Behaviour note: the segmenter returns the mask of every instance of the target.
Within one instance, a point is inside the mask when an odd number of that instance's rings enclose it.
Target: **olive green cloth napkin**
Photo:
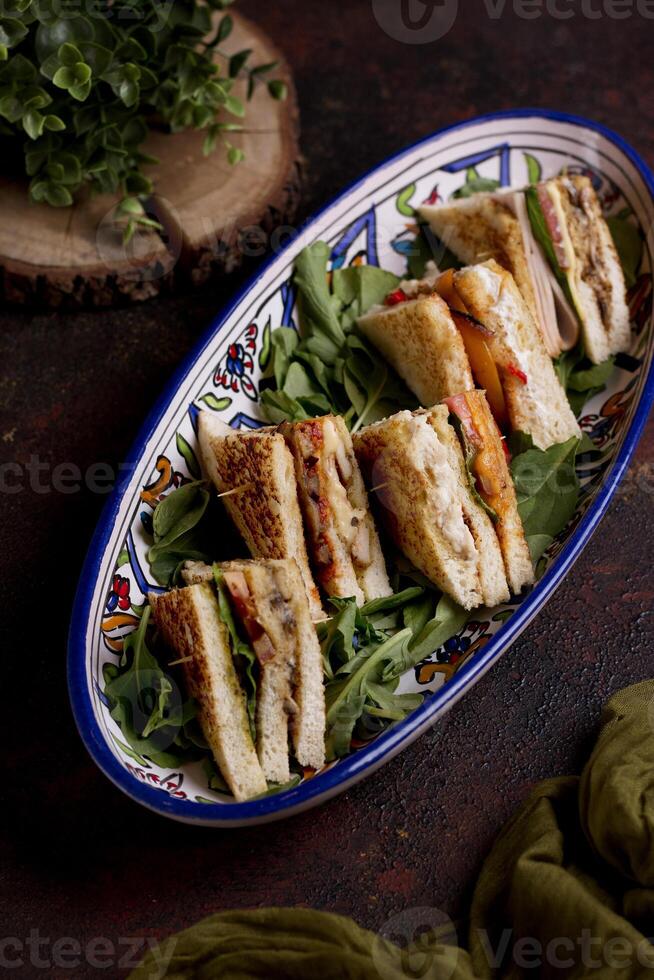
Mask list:
[[[305,909],[270,909],[219,913],[162,942],[131,975],[130,980],[191,980],[248,980],[252,978],[303,980],[409,980],[462,980],[499,978],[510,980],[527,976],[629,980],[654,976],[654,947],[646,936],[654,936],[654,681],[645,682],[615,694],[604,709],[598,741],[581,777],[552,779],[540,784],[501,833],[479,876],[470,911],[467,950],[444,944],[437,935],[428,933],[404,950],[342,917]]]

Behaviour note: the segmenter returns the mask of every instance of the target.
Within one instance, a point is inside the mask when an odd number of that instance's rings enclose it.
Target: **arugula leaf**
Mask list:
[[[534,534],[526,536],[526,538],[533,564],[535,565],[544,553],[554,541],[554,537],[546,534]]]
[[[209,495],[206,483],[200,481],[184,485],[164,498],[155,509],[152,522],[155,542],[158,547],[166,547],[195,527],[204,515],[209,502]]]
[[[327,277],[327,264],[330,258],[331,252],[327,244],[323,242],[318,242],[300,251],[295,263],[295,280],[301,299],[301,308],[305,336],[310,336],[316,332],[325,335],[333,344],[337,351],[345,341],[345,335],[337,314],[338,303],[330,292]]]
[[[256,741],[256,719],[258,668],[257,658],[249,643],[243,640],[239,634],[229,600],[227,588],[224,581],[224,574],[218,566],[214,564],[213,569],[214,579],[217,591],[220,618],[227,628],[230,636],[232,654],[240,681],[245,694],[248,718],[252,739]]]
[[[533,535],[556,537],[567,525],[575,513],[579,495],[580,486],[575,467],[576,456],[581,441],[573,437],[565,443],[555,445],[544,451],[536,448],[529,449],[513,459],[511,469],[517,493],[519,511],[527,538]]]
[[[326,756],[328,760],[340,758],[349,754],[355,726],[361,717],[363,713],[366,700],[366,696],[361,694],[354,694],[344,701],[333,711],[328,725],[326,741]]]
[[[463,266],[456,257],[433,232],[427,223],[421,223],[413,244],[413,248],[407,259],[407,272],[411,279],[421,279],[425,276],[427,263],[431,261],[435,262],[439,270],[443,272],[451,268],[459,269]]]
[[[296,261],[295,279],[298,289],[298,306],[303,329],[301,338],[288,328],[280,328],[272,333],[272,356],[267,378],[274,377],[276,390],[267,387],[260,393],[267,419],[276,425],[285,420],[294,421],[333,413],[342,415],[348,425],[355,428],[387,416],[404,407],[417,407],[417,401],[383,359],[356,332],[355,324],[358,317],[373,305],[380,302],[399,282],[398,277],[377,267],[359,266],[336,270],[328,278],[327,263],[331,253],[326,243],[318,242],[302,251]]]
[[[353,599],[344,601],[340,609],[325,623],[319,623],[317,628],[322,652],[325,676],[332,680],[336,671],[355,656],[354,641],[357,612],[356,601]]]
[[[355,334],[350,334],[347,339],[347,347],[350,352],[345,361],[345,388],[358,417],[352,428],[352,432],[358,431],[361,427],[387,417],[404,408],[414,409],[418,407],[416,399],[382,358],[378,356],[364,340]]]
[[[149,605],[144,611],[138,628],[126,637],[119,664],[105,664],[103,668],[104,692],[109,701],[111,717],[118,723],[126,741],[134,752],[163,767],[175,767],[184,762],[199,759],[206,753],[206,745],[200,734],[193,732],[191,725],[197,713],[197,704],[192,700],[183,700],[180,688],[163,669],[147,647],[146,635],[151,611]]]
[[[367,704],[365,709],[368,714],[391,721],[401,721],[424,701],[424,696],[420,693],[393,694],[387,686],[369,682],[366,687],[368,698],[374,705]]]
[[[345,330],[349,330],[360,316],[369,310],[372,306],[383,303],[386,296],[398,287],[400,280],[398,276],[374,266],[360,266],[336,270],[333,274],[333,294],[340,301],[342,308],[339,319]]]
[[[264,408],[266,416],[271,423],[277,425],[284,421],[302,421],[311,417],[297,400],[291,398],[283,391],[273,391],[267,389],[261,392],[261,403]]]
[[[637,281],[641,266],[644,244],[640,229],[628,219],[630,211],[626,210],[615,216],[610,216],[606,219],[624,272],[627,288],[633,287]]]
[[[496,191],[501,185],[499,180],[489,178],[485,178],[479,175],[475,167],[469,167],[466,174],[466,180],[465,184],[450,196],[454,199],[466,198],[478,193]]]
[[[405,589],[399,593],[369,601],[361,607],[361,616],[368,617],[379,613],[397,609],[424,595],[425,589],[419,586],[414,586]]]
[[[614,358],[610,358],[598,365],[593,364],[583,353],[582,348],[578,346],[573,349],[564,353],[554,362],[556,371],[560,381],[565,390],[573,412],[578,416],[590,399],[604,390],[614,368]]]
[[[284,385],[293,354],[299,345],[300,339],[296,329],[285,327],[279,327],[271,335],[271,363],[268,370],[273,373],[277,387],[281,389]]]
[[[373,650],[364,650],[356,656],[357,669],[351,670],[347,678],[335,684],[328,685],[326,692],[327,714],[327,724],[330,735],[335,724],[342,725],[346,718],[348,725],[356,713],[355,722],[362,712],[366,694],[366,685],[368,681],[376,682],[380,680],[386,662],[392,662],[405,648],[411,637],[411,630],[405,629],[387,639]]]
[[[414,667],[440,647],[449,639],[461,630],[469,618],[469,613],[448,596],[443,595],[439,601],[432,619],[426,622],[418,634],[414,634],[408,645],[391,661],[385,667],[382,675],[383,681],[389,681],[400,676]]]
[[[325,663],[329,758],[340,757],[350,751],[352,737],[369,738],[391,723],[402,719],[422,701],[422,694],[397,695],[395,691],[401,675],[427,657],[462,629],[469,614],[446,596],[441,596],[428,584],[406,588],[390,596],[369,602],[359,609],[354,599],[330,599],[338,613],[327,622],[320,624],[318,628]],[[382,631],[388,620],[393,633],[389,635]],[[404,620],[404,628],[397,630],[397,620]]]
[[[411,630],[414,637],[418,636],[429,622],[434,618],[437,604],[437,597],[432,590],[422,590],[422,596],[406,603],[402,609],[402,615],[403,625]]]

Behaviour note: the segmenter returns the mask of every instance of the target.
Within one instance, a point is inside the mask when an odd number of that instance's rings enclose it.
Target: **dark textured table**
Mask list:
[[[31,947],[0,943],[0,955],[25,962],[21,975],[41,975],[57,938],[72,937],[84,947],[75,976],[96,975],[92,962],[109,964],[104,975],[122,975],[129,937],[163,936],[219,909],[277,904],[307,905],[351,915],[375,930],[401,909],[435,905],[455,916],[463,909],[477,870],[499,828],[538,779],[580,769],[596,729],[601,703],[617,688],[652,674],[654,580],[651,572],[654,427],[650,423],[625,482],[600,530],[551,603],[508,654],[438,726],[374,777],[320,809],[262,829],[222,832],[180,826],[150,813],[120,794],[93,765],[74,730],[65,684],[66,635],[77,576],[104,498],[86,491],[65,493],[50,491],[55,466],[69,462],[84,472],[99,460],[116,467],[124,458],[143,417],[177,365],[240,284],[240,274],[202,291],[123,310],[72,315],[4,313],[0,338],[0,445],[3,460],[27,464],[35,456],[43,468],[20,493],[0,495],[4,753],[0,890],[4,936],[32,940]],[[423,46],[397,42],[378,27],[370,0],[327,3],[241,3],[285,49],[299,85],[307,176],[302,220],[364,171],[400,148],[442,126],[489,110],[533,105],[572,110],[617,128],[648,159],[654,158],[654,70],[651,59],[654,23],[635,12],[621,21],[602,13],[602,0],[558,5],[576,14],[566,21],[545,13],[534,21],[517,16],[518,4],[466,4],[446,38]],[[105,946],[87,947],[93,937],[105,937]]]

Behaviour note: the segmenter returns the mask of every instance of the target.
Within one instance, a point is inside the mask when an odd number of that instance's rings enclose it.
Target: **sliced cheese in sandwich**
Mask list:
[[[531,313],[510,273],[492,260],[465,268],[454,274],[454,286],[467,311],[489,331],[486,341],[499,373],[511,428],[531,435],[537,448],[545,449],[574,437],[581,438],[581,432]]]
[[[493,606],[508,599],[509,593],[501,551],[490,517],[471,492],[461,448],[455,432],[448,422],[449,412],[445,405],[412,413],[405,411],[363,429],[354,436],[354,447],[368,485],[377,498],[380,514],[394,543],[427,578],[467,610],[483,605]]]
[[[275,429],[266,428],[251,432],[235,431],[206,410],[199,413],[198,431],[200,455],[203,468],[221,495],[227,511],[241,534],[252,556],[256,558],[293,559],[298,563],[314,620],[319,620],[323,614],[319,593],[310,570],[298,497],[293,458],[282,434]]]
[[[317,579],[328,596],[355,597],[359,604],[392,594],[378,535],[369,507],[367,494],[353,449],[351,436],[342,417],[327,416],[301,422],[281,425],[281,429],[294,456],[300,503],[307,534],[309,553]]]
[[[359,329],[393,367],[417,397],[421,405],[430,406],[450,395],[474,386],[469,364],[461,335],[452,318],[447,305],[433,290],[435,277],[422,282],[411,281],[401,284],[400,289],[389,298],[393,305],[376,306],[358,320]]]

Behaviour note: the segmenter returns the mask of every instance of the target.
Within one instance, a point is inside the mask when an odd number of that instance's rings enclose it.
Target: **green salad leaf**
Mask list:
[[[207,484],[203,480],[185,484],[168,494],[155,508],[152,521],[154,543],[148,552],[148,560],[152,574],[159,584],[168,587],[176,583],[180,568],[186,560],[210,561],[211,557],[206,550],[207,542],[211,540],[208,530],[210,496]]]
[[[521,445],[523,451],[512,458],[511,471],[516,489],[519,511],[533,559],[537,559],[574,516],[578,502],[580,486],[575,465],[581,441],[573,437],[565,443],[555,445],[544,451],[535,447],[527,448],[531,439],[520,432],[509,446]]]
[[[538,190],[534,185],[525,189],[525,199],[528,215],[534,236],[542,248],[551,268],[573,311],[579,318],[579,313],[570,288],[568,278],[560,266],[545,217],[542,210],[538,195]]]
[[[430,655],[464,627],[469,617],[469,613],[448,596],[442,595],[436,602],[432,615],[422,624],[428,611],[424,602],[419,611],[414,608],[405,619],[407,626],[412,627],[412,639],[406,648],[394,661],[385,667],[383,677],[386,681],[398,678],[405,672],[415,667]]]
[[[359,608],[354,598],[329,600],[337,611],[328,621],[319,625],[318,630],[325,667],[329,758],[337,758],[350,752],[353,737],[367,740],[389,724],[403,719],[422,702],[423,694],[398,694],[396,689],[402,674],[414,668],[463,628],[469,613],[428,585],[410,585],[390,596],[371,601]]]
[[[501,186],[500,181],[490,178],[486,178],[480,175],[475,166],[467,168],[465,184],[450,196],[454,199],[466,198],[478,193],[488,192],[492,192],[496,190]]]
[[[382,302],[387,295],[399,285],[399,278],[394,274],[374,266],[353,266],[334,271],[332,279],[333,294],[341,303],[340,322],[345,330],[351,329],[357,318],[365,313],[374,305]]]
[[[624,272],[627,288],[633,287],[637,281],[640,270],[642,260],[644,245],[643,237],[637,225],[630,221],[631,210],[627,208],[615,216],[610,216],[606,219]]]
[[[600,364],[596,365],[586,358],[581,347],[577,346],[571,350],[563,353],[555,362],[555,369],[561,383],[565,390],[571,407],[576,416],[581,413],[586,403],[594,396],[604,390],[614,368],[615,362],[613,356]]]
[[[451,268],[459,269],[463,266],[456,257],[440,240],[433,232],[427,223],[420,223],[417,234],[412,244],[412,248],[407,258],[407,272],[409,277],[413,279],[421,279],[425,276],[427,264],[431,261],[435,262],[439,270],[443,272]]]
[[[357,333],[356,320],[360,315],[383,300],[400,283],[397,276],[373,266],[355,266],[326,273],[331,249],[323,242],[318,242],[302,250],[296,261],[295,272],[301,328],[300,334],[288,327],[281,327],[272,332],[271,357],[266,376],[268,384],[261,390],[261,402],[268,420],[274,424],[284,421],[298,421],[331,413],[341,414],[353,430],[404,408],[417,408],[417,401],[380,355]]]
[[[119,725],[126,741],[134,752],[163,767],[176,767],[185,762],[200,759],[206,754],[207,746],[195,722],[197,707],[193,699],[184,699],[181,690],[172,673],[166,673],[147,647],[146,636],[151,609],[146,606],[137,629],[126,637],[119,664],[105,664],[103,668],[104,692],[109,702],[111,716]]]

